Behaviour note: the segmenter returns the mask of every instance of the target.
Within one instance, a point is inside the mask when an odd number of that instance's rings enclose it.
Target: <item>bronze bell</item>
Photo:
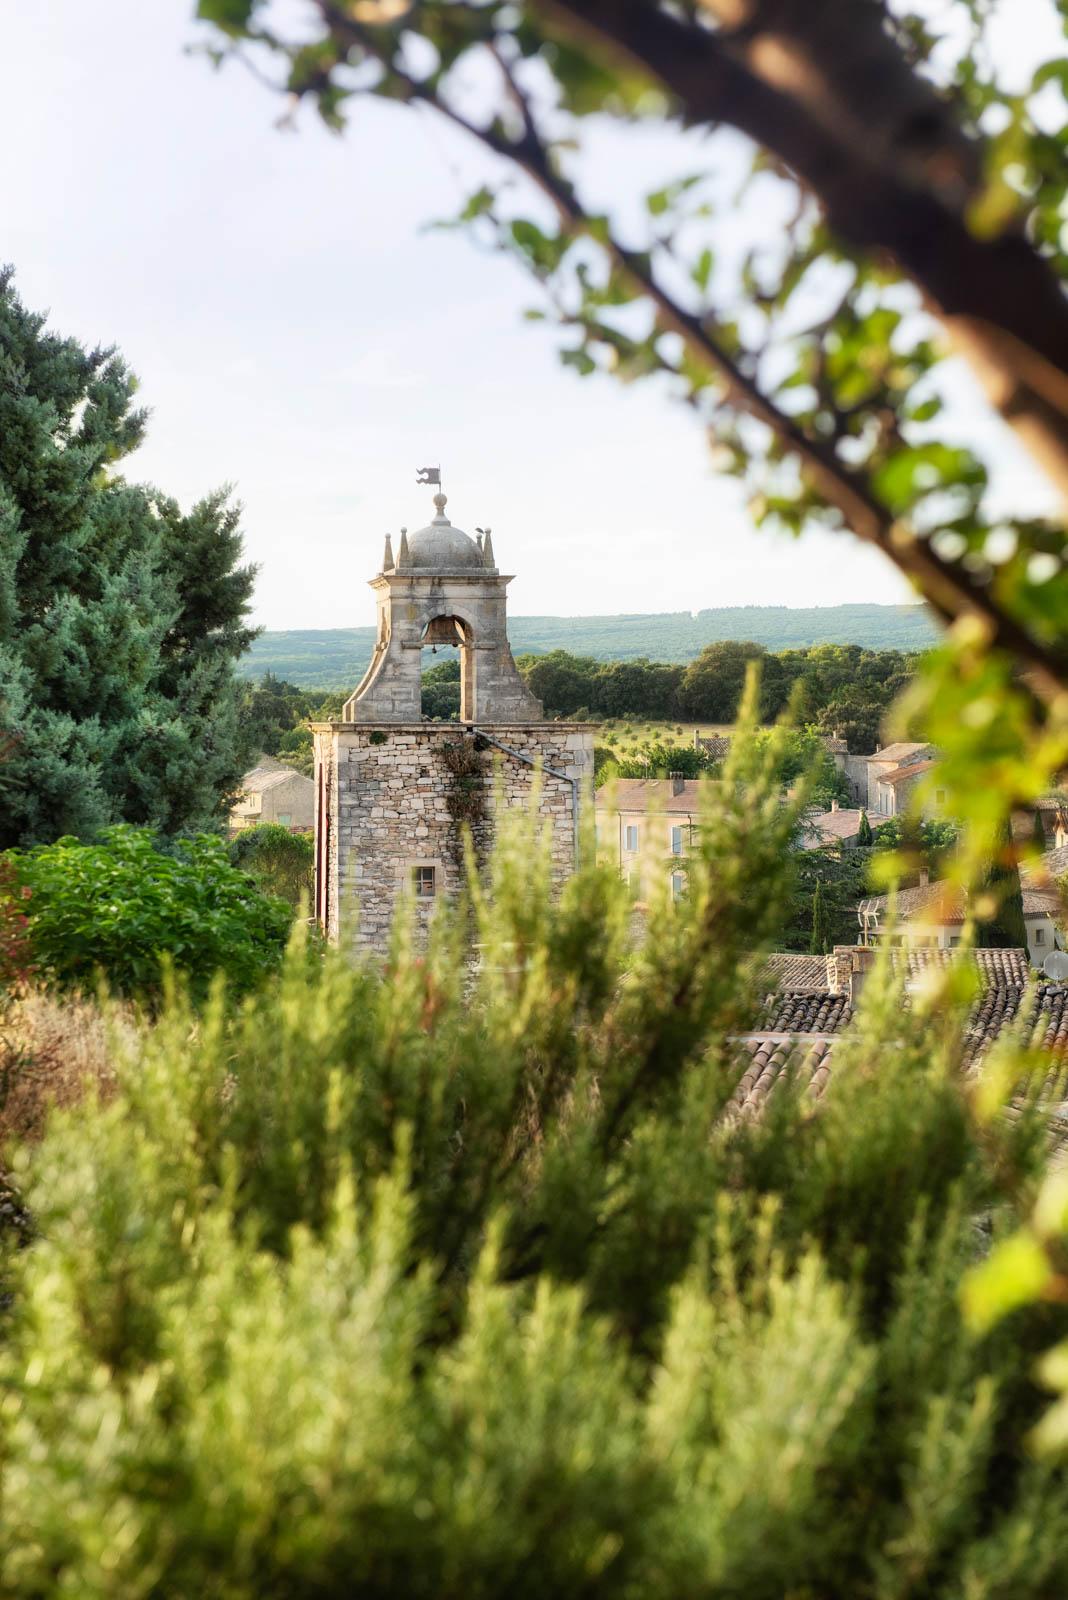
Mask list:
[[[457,619],[449,616],[437,616],[430,621],[423,638],[423,646],[457,646],[464,641]]]

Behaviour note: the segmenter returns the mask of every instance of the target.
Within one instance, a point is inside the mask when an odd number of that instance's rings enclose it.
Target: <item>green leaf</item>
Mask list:
[[[706,247],[701,252],[697,260],[692,267],[690,275],[692,280],[700,290],[706,291],[714,265],[714,256],[712,250]]]
[[[247,31],[260,0],[198,0],[196,14],[199,19],[213,23],[226,33],[237,36]]]
[[[1020,1231],[997,1246],[987,1260],[968,1274],[963,1284],[963,1300],[965,1316],[972,1329],[983,1334],[1011,1312],[1036,1301],[1053,1278],[1052,1268],[1043,1248],[1030,1232]]]

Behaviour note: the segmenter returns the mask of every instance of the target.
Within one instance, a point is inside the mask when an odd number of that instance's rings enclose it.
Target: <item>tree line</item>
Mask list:
[[[857,645],[830,644],[773,653],[752,642],[725,641],[708,645],[694,661],[686,665],[645,660],[606,662],[557,650],[543,656],[521,655],[517,662],[530,690],[542,700],[549,716],[638,717],[730,724],[737,718],[749,662],[759,662],[761,670],[761,717],[770,722],[792,706],[798,719],[827,733],[840,732],[859,754],[877,749],[881,721],[892,700],[909,681],[919,657],[896,650],[868,651]]]

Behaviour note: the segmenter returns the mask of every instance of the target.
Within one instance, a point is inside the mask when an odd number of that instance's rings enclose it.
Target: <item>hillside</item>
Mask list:
[[[558,648],[607,660],[624,660],[642,656],[658,661],[685,662],[695,658],[707,644],[727,639],[753,641],[774,651],[823,643],[855,643],[870,649],[920,650],[932,644],[938,635],[926,607],[855,604],[824,608],[738,607],[674,613],[571,617],[512,617],[508,628],[514,652],[545,652]],[[352,687],[362,675],[374,644],[373,627],[347,629],[274,631],[260,635],[240,664],[243,675],[258,678],[267,671],[301,686],[327,689]]]

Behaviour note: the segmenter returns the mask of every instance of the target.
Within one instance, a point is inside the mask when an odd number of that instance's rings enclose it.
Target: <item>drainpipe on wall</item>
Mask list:
[[[567,783],[571,786],[572,799],[574,842],[574,865],[577,872],[579,863],[580,830],[579,823],[579,800],[580,784],[579,779],[561,770],[551,767],[544,763],[540,763],[542,772]],[[508,746],[490,734],[473,724],[465,724],[468,729],[494,747],[531,767],[538,767],[538,761],[525,753]]]

